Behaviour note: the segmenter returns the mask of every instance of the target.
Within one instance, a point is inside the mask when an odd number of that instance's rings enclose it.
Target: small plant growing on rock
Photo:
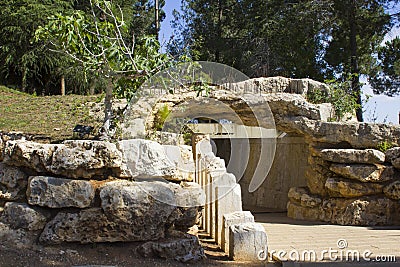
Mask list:
[[[325,81],[329,86],[330,88],[329,92],[320,91],[318,90],[307,93],[307,100],[312,103],[317,104],[326,103],[330,103],[333,105],[335,112],[335,116],[331,121],[339,121],[344,119],[349,120],[345,116],[350,114],[354,114],[355,110],[361,107],[357,102],[358,96],[351,92],[351,80],[352,74],[344,81],[329,80]]]
[[[385,152],[390,149],[394,147],[395,146],[391,143],[385,140],[385,141],[380,142],[377,146],[377,149],[382,152]]]
[[[166,120],[171,112],[169,109],[168,105],[164,105],[163,107],[158,110],[155,116],[154,122],[154,126],[157,131],[161,131]]]

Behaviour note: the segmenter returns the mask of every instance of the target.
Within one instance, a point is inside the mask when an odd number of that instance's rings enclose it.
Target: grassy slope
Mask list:
[[[26,133],[50,136],[53,141],[72,138],[74,126],[78,124],[88,125],[96,127],[97,130],[101,123],[97,121],[89,115],[89,106],[84,103],[92,102],[96,102],[100,100],[100,96],[82,96],[78,95],[56,96],[37,97],[4,87],[0,85],[0,131],[18,131]]]

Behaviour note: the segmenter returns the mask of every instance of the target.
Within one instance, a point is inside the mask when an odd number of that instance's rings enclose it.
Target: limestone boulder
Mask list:
[[[167,157],[173,164],[177,170],[178,174],[182,180],[187,181],[193,181],[195,173],[195,164],[194,164],[192,148],[189,146],[182,145],[178,146],[170,145],[163,145]]]
[[[133,182],[120,180],[106,183],[99,188],[100,194],[101,208],[95,208],[83,209],[77,212],[61,212],[47,224],[40,238],[42,242],[57,244],[63,242],[78,242],[83,243],[129,241],[144,241],[157,240],[165,237],[167,230],[176,225],[188,227],[197,222],[199,214],[199,207],[192,207],[186,208],[178,207],[176,203],[194,203],[198,205],[203,204],[204,196],[196,199],[196,193],[192,198],[179,190],[196,192],[198,190],[189,186],[178,189],[180,185],[158,181],[146,182]]]
[[[111,220],[107,217],[101,208],[90,208],[75,212],[59,212],[51,221],[47,223],[39,238],[40,242],[51,244],[59,244],[63,242],[78,242],[82,243],[105,242],[130,241],[137,239],[138,234],[135,233],[134,228],[122,223]],[[149,231],[149,235],[150,239],[156,239],[160,237],[156,235],[150,237],[150,235],[155,233]]]
[[[363,150],[357,149],[323,149],[321,152],[321,156],[324,160],[332,162],[341,163],[362,163],[366,164],[383,163],[385,160],[385,155],[383,152],[373,149],[367,149]]]
[[[388,162],[392,162],[391,163],[395,168],[400,169],[400,147],[394,147],[396,148],[392,148],[386,151],[386,157]]]
[[[302,206],[300,203],[296,203],[291,201],[289,201],[287,205],[287,216],[290,218],[301,220],[318,221],[320,221],[322,216],[321,215],[321,211],[320,207],[312,207],[314,208]]]
[[[311,195],[307,188],[301,187],[291,187],[288,193],[288,197],[290,201],[290,202],[294,203],[299,204],[302,206],[311,208],[319,206],[322,202],[322,199],[319,197]]]
[[[302,116],[296,116],[290,117],[278,116],[276,124],[278,129],[290,133],[294,132],[295,133],[305,135],[315,142],[333,144],[346,143],[352,147],[358,149],[375,148],[384,141],[396,144],[400,144],[400,127],[392,125],[384,124],[350,122],[327,122],[315,120]]]
[[[114,144],[107,142],[84,140],[69,140],[64,142],[62,146],[57,147],[53,154],[51,163],[46,170],[54,174],[61,175],[71,178],[90,178],[98,176],[102,177],[111,174],[118,175],[122,161],[122,157],[121,153]]]
[[[43,206],[53,208],[58,208],[75,207],[82,208],[89,207],[93,201],[95,193],[94,187],[92,185],[89,181],[65,179],[43,176],[34,176],[29,178],[29,184],[27,192],[27,196],[29,204]]]
[[[322,220],[324,221],[342,225],[356,225],[363,226],[386,225],[397,223],[398,219],[398,210],[400,207],[397,203],[387,198],[379,197],[365,197],[361,198],[353,199],[336,198],[326,199],[321,206],[322,212],[321,210]]]
[[[103,176],[111,174],[118,175],[122,161],[121,152],[117,150],[115,145],[109,142],[105,142],[86,140],[72,140],[66,141],[62,144],[43,144],[21,140],[16,141],[8,141],[6,145],[5,152],[4,163],[11,165],[25,167],[32,169],[39,173],[50,173],[71,178],[91,178],[97,176]]]
[[[356,180],[363,182],[372,182],[377,183],[389,181],[398,178],[399,176],[398,174],[392,166],[387,166],[379,164],[373,164],[375,165],[369,164],[335,164],[330,165],[330,170],[335,173],[346,178]]]
[[[330,196],[335,197],[344,197],[348,198],[379,194],[383,192],[383,185],[375,183],[362,183],[344,179],[336,178],[328,178],[325,184]]]
[[[161,144],[150,140],[136,139],[132,139],[130,140],[123,140],[118,143],[119,148],[123,153],[124,162],[130,171],[130,175],[134,178],[138,177],[143,178],[161,178],[172,181],[179,181],[183,180],[179,174],[175,165],[172,160],[169,159],[164,148]]]
[[[263,98],[258,97],[260,105],[264,105],[265,101],[267,101],[271,110],[273,114],[279,114],[279,116],[284,116],[288,117],[297,116],[302,116],[314,120],[319,120],[326,121],[334,114],[334,110],[330,104],[320,105],[311,104],[305,100],[305,98],[299,95],[285,93],[283,94],[278,94],[264,95]]]
[[[137,248],[139,254],[146,258],[155,257],[167,259],[173,259],[180,262],[193,262],[201,260],[205,258],[204,250],[201,245],[197,237],[192,235],[181,233],[182,232],[173,231],[173,234],[169,234],[166,238],[156,241],[150,241],[143,244]]]
[[[53,153],[58,147],[64,145],[42,144],[29,141],[21,140],[15,141],[9,141],[6,143],[4,155],[4,163],[10,165],[30,168],[40,173],[47,172],[52,163]]]
[[[325,161],[318,157],[314,157],[310,156],[308,159],[308,165],[306,168],[305,175],[307,186],[312,194],[316,194],[322,196],[328,195],[327,191],[325,187],[325,183],[328,178],[336,176],[333,172],[329,170],[329,164]]]
[[[396,181],[386,186],[383,190],[384,194],[388,197],[395,200],[400,200],[400,181]]]
[[[174,192],[166,183],[160,182],[117,182],[108,183],[102,187],[100,192],[101,204],[104,211],[111,220],[125,224],[131,224],[133,229],[136,229],[139,240],[149,240],[154,236],[162,237],[164,233],[164,223],[172,213],[176,206],[176,200]]]
[[[46,224],[50,217],[50,212],[44,210],[40,208],[32,207],[25,203],[7,202],[4,207],[4,210],[0,218],[1,222],[8,224],[11,228],[16,229],[20,228],[29,230],[33,231],[38,230],[42,230]]]
[[[25,198],[25,192],[27,187],[28,179],[28,175],[23,172],[23,171],[16,167],[10,166],[0,163],[0,199],[11,201],[19,200]]]

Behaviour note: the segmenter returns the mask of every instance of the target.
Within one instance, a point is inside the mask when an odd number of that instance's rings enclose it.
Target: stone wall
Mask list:
[[[203,113],[202,101],[209,101],[210,98],[222,102],[235,111],[235,115],[229,118],[229,114],[222,114],[224,118],[235,122],[235,116],[240,118],[242,124],[249,126],[258,126],[253,113],[241,96],[246,93],[246,101],[250,101],[253,109],[260,111],[267,110],[266,103],[273,113],[276,129],[305,139],[304,154],[308,154],[307,163],[304,164],[307,186],[290,189],[288,196],[288,216],[299,219],[315,220],[348,225],[383,225],[398,224],[399,202],[396,194],[400,180],[398,166],[399,162],[396,148],[387,152],[386,156],[378,162],[352,161],[343,160],[339,162],[333,158],[327,158],[327,153],[338,155],[356,154],[363,158],[367,154],[379,154],[378,147],[383,144],[389,144],[395,147],[400,147],[400,127],[386,124],[360,123],[353,121],[334,122],[334,109],[330,103],[313,104],[306,101],[307,92],[330,90],[327,85],[307,79],[290,79],[282,77],[252,79],[235,84],[227,85],[231,91],[217,87],[209,93],[208,98],[199,97],[195,92],[183,92],[179,94],[140,99],[131,110],[132,121],[138,123],[141,135],[146,135],[146,131],[153,131],[154,115],[157,111],[157,107],[168,105],[172,112],[179,112],[180,108],[192,100],[196,100],[197,105],[187,111]],[[220,109],[207,105],[209,115],[221,115]],[[246,195],[242,189],[244,203],[254,202],[254,196]],[[292,180],[302,180],[303,173],[296,174],[291,170]],[[265,111],[264,123],[271,119]],[[289,179],[286,177],[279,177],[276,181]],[[270,184],[260,190],[268,191]],[[326,149],[333,149],[330,153]],[[371,175],[376,178],[367,178]],[[305,158],[300,159],[305,163]]]
[[[0,237],[5,236],[4,228],[11,232],[19,231],[32,238],[32,242],[40,242],[44,244],[60,244],[64,242],[78,242],[83,243],[106,242],[149,241],[138,250],[145,255],[161,253],[158,248],[163,247],[162,251],[163,257],[170,257],[184,261],[204,258],[204,253],[196,237],[185,233],[198,222],[205,202],[204,190],[196,183],[192,182],[194,175],[194,164],[191,153],[191,148],[186,146],[163,146],[153,141],[137,139],[121,141],[115,144],[106,142],[83,140],[66,141],[61,144],[45,144],[24,140],[11,140],[0,143],[0,192],[1,208],[0,223],[2,231]],[[189,250],[175,251],[174,247],[179,247],[182,242]]]

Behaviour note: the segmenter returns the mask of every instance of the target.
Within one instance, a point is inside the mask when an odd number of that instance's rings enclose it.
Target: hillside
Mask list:
[[[101,95],[87,96],[76,95],[56,96],[46,96],[42,97],[34,96],[1,86],[0,87],[0,131],[8,132],[12,131],[49,136],[53,142],[61,140],[73,138],[73,127],[78,124],[89,125],[95,127],[95,133],[101,125],[101,120],[96,116],[90,115],[90,108],[95,106],[103,99]]]

